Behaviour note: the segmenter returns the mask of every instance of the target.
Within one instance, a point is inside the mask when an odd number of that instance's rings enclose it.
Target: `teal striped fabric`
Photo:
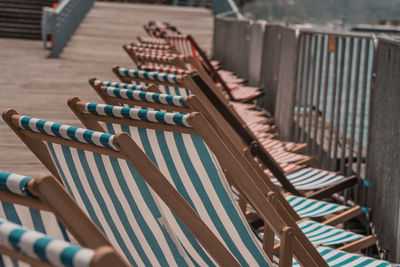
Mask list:
[[[36,132],[42,133],[48,135],[60,137],[80,142],[104,147],[109,148],[116,149],[113,143],[114,136],[107,134],[93,131],[76,127],[53,122],[30,117],[26,116],[21,116],[19,120],[19,126],[26,130],[30,130]]]
[[[94,85],[101,85],[109,87],[125,89],[134,90],[140,90],[140,91],[144,90],[146,86],[144,85],[136,84],[130,83],[132,84],[124,83],[114,82],[99,80],[97,79],[91,82]]]
[[[263,251],[240,209],[234,200],[228,184],[213,154],[204,142],[201,137],[194,135],[168,132],[111,124],[107,123],[107,127],[110,133],[127,132],[157,166],[212,230],[224,243],[243,266],[265,266],[269,264]],[[163,211],[177,238],[190,256],[196,255],[196,262],[206,265],[211,264],[209,257],[198,253],[198,244],[180,225],[176,219],[164,205]]]
[[[334,267],[340,267],[344,266],[349,267],[382,267],[393,266],[389,262],[355,254],[320,246],[316,248],[319,252],[327,262],[329,266]],[[300,264],[293,260],[293,266],[300,266]]]
[[[174,106],[187,107],[184,103],[185,97],[172,95],[155,93],[142,91],[132,90],[123,89],[114,87],[105,87],[104,91],[106,95],[122,99],[136,100],[154,103],[165,104]]]
[[[139,78],[152,80],[155,81],[159,81],[166,82],[174,84],[179,84],[178,80],[181,76],[171,74],[154,72],[150,72],[138,70],[123,68],[120,68],[120,67],[115,70],[117,71],[119,75],[123,76]]]
[[[170,234],[170,229],[159,209],[160,201],[140,175],[128,161],[117,158],[48,142],[47,145],[54,162],[67,189],[81,208],[104,233],[116,249],[134,266],[188,266],[190,261],[178,242]]]
[[[19,225],[21,225],[42,233],[70,242],[76,242],[67,232],[52,213],[44,211],[41,211],[24,206],[7,202],[0,202],[0,218],[4,218],[9,221]],[[33,178],[22,175],[0,171],[0,180],[1,182],[0,191],[10,192],[30,198],[32,197],[26,189],[27,182]],[[0,266],[10,266],[14,267],[21,266],[27,266],[26,264],[15,260],[3,255],[0,255]]]
[[[130,69],[122,68],[118,68],[117,71],[121,76],[125,77],[129,77],[144,78],[150,80],[147,82],[151,82],[151,80],[162,81],[170,82],[171,83],[176,84],[176,87],[173,86],[159,85],[158,86],[161,93],[170,95],[179,96],[183,96],[185,97],[190,95],[190,91],[186,88],[178,87],[180,85],[176,77],[182,77],[179,75],[177,75],[159,72],[152,72]]]
[[[300,217],[304,218],[308,218],[324,216],[326,215],[335,213],[346,210],[350,207],[318,200],[311,199],[292,195],[285,195],[286,199],[295,210]]]
[[[93,250],[76,246],[70,243],[50,237],[42,233],[28,229],[3,219],[0,219],[0,245],[11,250],[13,250],[26,256],[51,264],[52,266],[79,267],[89,267],[94,254]]]
[[[312,218],[324,216],[329,214],[333,214],[348,209],[349,207],[323,201],[306,198],[292,195],[285,195],[286,199],[292,207],[301,218]],[[236,200],[238,201],[239,197],[238,191],[233,187],[232,190]],[[251,212],[256,213],[253,207],[249,204],[247,204],[247,211]]]
[[[85,108],[89,113],[97,115],[103,115],[107,116],[124,118],[129,119],[146,121],[164,123],[162,124],[177,125],[187,127],[191,127],[188,122],[189,115],[185,114],[181,114],[168,112],[158,111],[146,109],[140,109],[100,104],[90,103],[86,103]]]
[[[5,191],[24,196],[29,194],[26,189],[28,182],[33,178],[13,173],[4,172],[0,170],[0,190]]]

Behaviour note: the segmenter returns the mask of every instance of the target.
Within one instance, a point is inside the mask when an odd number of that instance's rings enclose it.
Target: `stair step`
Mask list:
[[[26,24],[16,23],[4,22],[0,22],[0,28],[10,28],[16,29],[14,28],[23,29],[35,29],[41,30],[41,25],[39,24]]]

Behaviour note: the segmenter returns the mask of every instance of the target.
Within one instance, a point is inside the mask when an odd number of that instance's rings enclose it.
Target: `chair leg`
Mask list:
[[[294,235],[291,227],[284,227],[282,230],[281,239],[281,243],[279,259],[279,267],[288,267],[292,266],[293,252],[293,247]]]
[[[268,257],[271,261],[273,260],[274,244],[274,237],[275,235],[272,229],[266,224],[264,224],[264,229],[263,244],[263,248]]]

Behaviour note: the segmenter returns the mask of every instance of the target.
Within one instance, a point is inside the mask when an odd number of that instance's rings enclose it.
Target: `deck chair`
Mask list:
[[[149,120],[155,123],[150,124],[148,127],[157,129],[155,134],[150,131],[148,139],[145,143],[150,143],[152,147],[146,149],[152,149],[151,155],[160,155],[154,162],[166,162],[168,168],[162,169],[163,173],[179,172],[180,168],[175,162],[182,161],[182,167],[191,165],[196,166],[196,164],[178,154],[179,150],[176,147],[168,148],[176,137],[171,136],[172,139],[165,137],[172,133],[167,130],[162,131],[162,124],[158,127],[153,125],[158,122],[162,122],[162,119],[158,120],[157,117],[167,114],[171,115],[176,113],[168,113],[143,109],[137,109],[93,103],[74,103],[79,100],[74,98],[69,104],[76,107],[75,112],[85,125],[93,129],[104,130],[98,122],[106,122],[106,128],[109,133],[126,132],[130,134],[139,145],[145,149],[142,137],[138,139],[134,136],[140,133],[140,129],[145,126],[134,126],[138,116],[144,120]],[[244,169],[250,183],[252,180],[265,195],[269,192],[274,192],[283,209],[289,214],[297,214],[287,203],[282,197],[274,186],[261,178],[252,168],[251,164],[246,164],[247,160],[235,146],[226,136],[220,139],[224,146],[215,142],[210,148],[215,154],[222,167],[220,171],[227,173],[234,163],[234,161],[240,162]],[[298,222],[299,227],[303,230],[313,243],[320,243],[326,245],[341,244],[356,241],[347,245],[343,249],[351,250],[365,247],[374,244],[376,240],[372,235],[367,237],[308,220]],[[205,133],[213,133],[213,127],[202,117],[190,114],[191,119],[190,124],[194,131],[194,134],[198,135],[210,145],[214,139],[215,140],[223,134],[217,135],[216,132],[221,132],[222,130],[215,131],[215,135]],[[231,185],[241,192],[245,191],[242,184],[237,185],[235,176],[231,173],[227,178]],[[173,131],[174,136],[177,132],[182,134],[186,133],[186,129],[181,130],[176,126]],[[228,158],[225,156],[231,152],[237,154]],[[210,162],[209,165],[205,165],[204,169],[213,168]],[[183,122],[180,128],[187,127]],[[189,177],[183,177],[180,179],[189,179]],[[186,116],[181,114],[177,114],[177,116]],[[194,138],[189,135],[187,138]],[[152,134],[157,135],[152,138]],[[168,165],[169,161],[173,165]]]
[[[216,164],[214,157],[200,137],[193,136],[194,131],[190,124],[192,120],[190,115],[160,112],[155,117],[147,111],[132,115],[143,130],[137,137],[143,136],[143,145],[151,145],[143,134],[147,125],[160,126],[153,121],[163,122],[163,127],[170,129],[181,127],[185,129],[186,134],[175,133],[183,138],[192,138],[196,145],[193,152],[202,149],[202,154],[190,153],[186,156],[193,155],[197,162],[187,170],[192,175],[185,175],[190,179],[183,181],[177,175],[164,174],[156,167],[162,162],[153,162],[150,158],[157,156],[147,148],[143,151],[125,132],[114,135],[95,132],[20,115],[13,111],[7,111],[4,116],[6,123],[24,140],[29,139],[37,146],[28,146],[46,164],[49,170],[58,171],[53,175],[60,175],[68,188],[89,184],[93,193],[95,188],[103,188],[100,195],[96,195],[95,201],[110,197],[121,201],[125,198],[143,197],[139,209],[146,203],[152,203],[151,208],[158,211],[158,219],[170,232],[170,237],[175,240],[174,244],[181,246],[180,252],[187,255],[187,260],[195,264],[204,265],[221,265],[226,266],[252,265],[271,266],[268,258],[272,258],[274,241],[272,235],[265,239],[264,243],[268,249],[268,257],[256,239],[246,220],[232,198],[231,192],[218,168],[205,168],[204,164]],[[280,266],[291,266],[293,253],[302,266],[327,266],[322,258],[284,209],[278,212],[271,203],[274,198],[272,193],[265,196],[248,178],[238,162],[230,167],[229,173],[237,175],[236,179],[242,184],[246,194],[273,233],[277,234],[283,242],[280,248]],[[115,216],[119,217],[130,212],[134,205],[133,199],[126,203],[122,203]],[[47,155],[35,152],[35,148],[45,146],[48,151]],[[87,181],[95,175],[99,177],[95,183]],[[218,143],[224,145],[217,139],[213,139],[211,145]],[[178,174],[183,175],[185,167],[181,167]],[[138,212],[147,218],[150,214]],[[147,238],[138,244],[145,245]],[[191,116],[202,117],[198,113]],[[78,193],[75,188],[74,195]]]
[[[179,112],[186,113],[194,111],[200,112],[212,125],[215,125],[215,120],[199,101],[193,95],[188,98],[148,92],[128,90],[110,87],[95,86],[96,91],[100,97],[106,104],[113,105],[118,105],[130,107],[138,107],[159,110],[167,110],[173,112]],[[333,204],[322,201],[318,201],[304,198],[292,195],[287,195],[286,199],[295,210],[298,215],[295,219],[310,217],[319,217],[340,212],[346,210],[346,213],[334,218],[331,218],[327,224],[334,225],[342,222],[358,215],[361,213],[361,207],[355,207],[351,208],[341,205]],[[71,109],[82,121],[86,121],[83,114],[85,104],[75,97],[67,101]],[[280,193],[273,185],[270,185],[275,192]],[[254,210],[247,208],[244,212]],[[238,192],[234,193],[239,198]],[[97,83],[93,79],[91,83]],[[217,132],[221,130],[217,128]]]
[[[35,236],[42,235],[50,236],[59,240],[58,243],[65,242],[61,247],[70,244],[80,245],[89,248],[94,251],[104,256],[106,251],[115,261],[123,266],[128,266],[121,257],[116,254],[115,250],[105,249],[101,248],[111,248],[111,245],[105,237],[76,204],[69,195],[56,180],[55,178],[49,175],[44,175],[36,177],[30,177],[8,172],[0,171],[0,218],[16,225],[29,228],[36,232]],[[35,263],[34,265],[40,261],[45,261],[51,264],[59,263],[58,266],[62,265],[59,261],[56,254],[49,258],[47,257],[45,252],[42,257],[38,258],[28,253],[20,255],[17,251],[11,251],[15,248],[27,248],[31,247],[18,244],[18,238],[11,248],[10,243],[5,239],[0,236],[0,260],[1,266],[26,266],[21,262]],[[84,265],[73,265],[74,262],[79,263],[79,259],[74,260],[75,254],[74,250],[78,251],[79,247],[71,248],[70,258],[63,262],[70,266],[84,266]],[[0,230],[0,235],[5,234],[5,236],[11,232]],[[90,263],[92,258],[88,257],[86,263]],[[25,258],[33,256],[33,259],[28,260]],[[75,255],[80,259],[79,253]],[[4,226],[0,223],[0,229]],[[103,265],[92,265],[95,266],[105,266]],[[22,241],[27,240],[21,238]]]
[[[240,137],[243,142],[248,146],[253,156],[257,157],[260,162],[265,165],[265,169],[269,169],[285,190],[295,195],[303,196],[304,194],[295,188],[295,187],[287,178],[281,167],[274,160],[259,142],[253,134],[247,129],[246,125],[237,114],[224,99],[220,98],[218,94],[214,94],[200,78],[198,75],[183,75],[185,76],[131,70],[117,67],[113,67],[113,71],[122,82],[129,83],[133,82],[152,83],[157,84],[162,92],[169,94],[176,91],[182,92],[186,92],[186,97],[191,92],[196,95],[201,103],[205,104],[206,109],[214,110],[213,115],[218,117],[219,123],[224,123],[224,128],[228,129],[232,128]],[[310,198],[320,199],[324,197],[328,197],[332,194],[357,183],[357,178],[353,176],[347,178],[339,175],[335,176],[333,182],[329,185],[326,184],[332,179],[331,175],[327,180],[328,172],[321,181],[322,186],[316,189],[318,182],[322,175],[317,176],[307,175],[303,177],[296,177],[295,182],[303,184],[303,188],[308,184],[312,183],[312,187],[313,193],[308,195]],[[325,172],[321,170],[317,170],[319,174]],[[306,168],[310,170],[316,170],[312,168]]]
[[[115,254],[115,250],[110,247],[101,247],[95,250],[81,247],[62,240],[50,237],[40,232],[23,227],[19,225],[0,218],[0,254],[14,259],[14,261],[18,260],[36,266],[93,267],[122,266],[129,266]],[[1,266],[7,266],[5,262],[0,259]]]

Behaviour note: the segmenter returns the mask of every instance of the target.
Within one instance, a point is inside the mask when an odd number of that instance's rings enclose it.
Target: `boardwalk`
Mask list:
[[[11,107],[21,114],[48,119],[77,126],[81,125],[66,105],[67,99],[74,96],[78,96],[85,101],[100,101],[93,91],[86,81],[91,77],[116,80],[110,69],[114,65],[130,67],[135,67],[120,46],[125,43],[133,42],[137,35],[144,35],[143,24],[150,20],[156,19],[170,22],[177,26],[183,32],[192,33],[208,54],[211,50],[213,21],[212,15],[207,9],[149,5],[118,4],[97,2],[83,22],[62,54],[60,59],[47,59],[49,52],[43,49],[40,42],[14,39],[0,39],[0,59],[2,63],[0,70],[0,110]],[[18,172],[22,174],[34,175],[47,172],[42,165],[5,124],[1,119],[0,126],[0,170]]]

